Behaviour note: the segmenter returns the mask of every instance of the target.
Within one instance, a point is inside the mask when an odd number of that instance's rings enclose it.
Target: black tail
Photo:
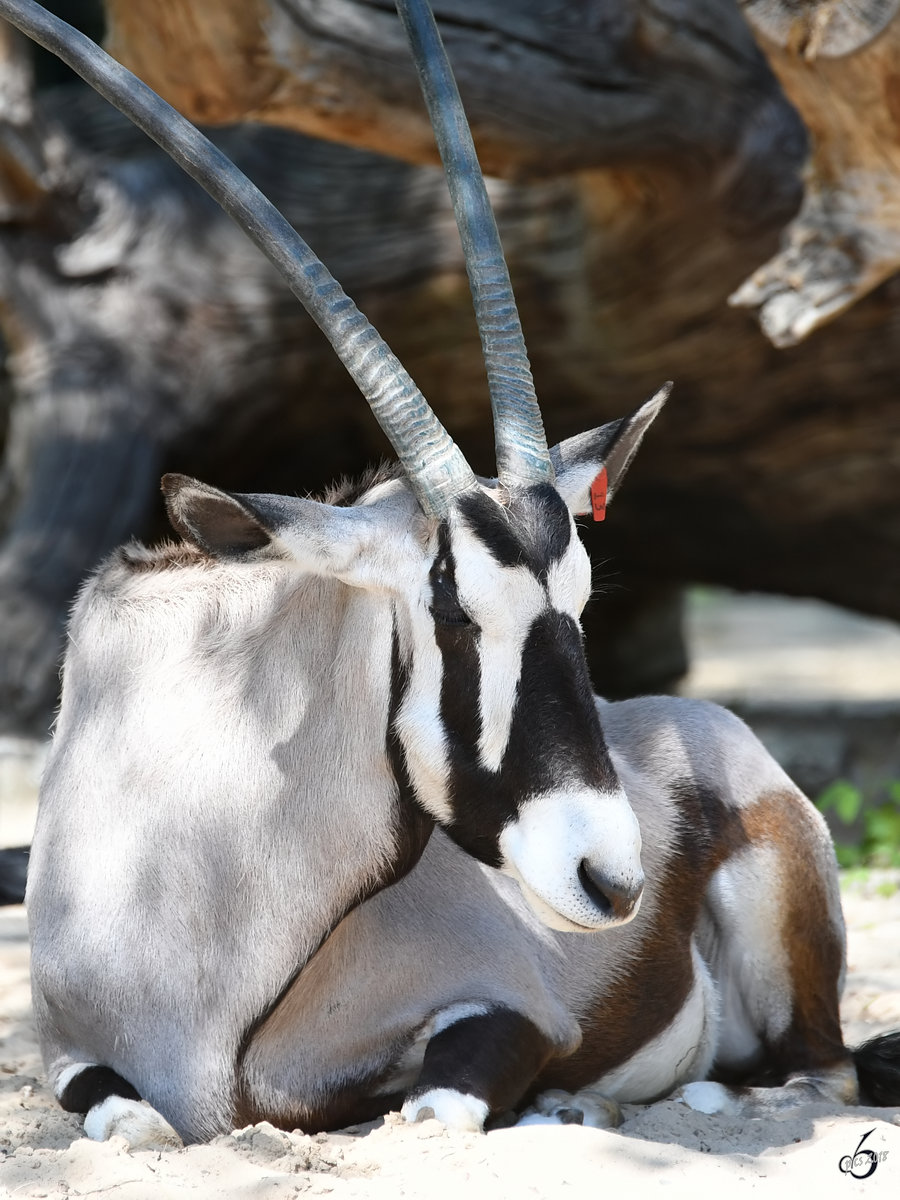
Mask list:
[[[0,905],[20,904],[24,902],[29,851],[29,847],[21,847],[0,850]]]
[[[873,1038],[851,1052],[857,1069],[862,1101],[881,1107],[900,1106],[900,1030]]]

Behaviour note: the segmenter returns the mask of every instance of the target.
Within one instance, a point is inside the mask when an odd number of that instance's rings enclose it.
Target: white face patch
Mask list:
[[[558,611],[563,612],[578,621],[591,595],[591,566],[589,557],[578,537],[573,521],[571,540],[565,554],[549,568],[547,589],[551,606]]]
[[[455,562],[457,591],[463,606],[481,628],[494,631],[497,635],[514,633],[531,622],[547,606],[548,600],[545,588],[526,566],[505,566],[499,563],[477,535],[457,516],[450,520],[451,541]]]
[[[564,931],[608,928],[631,920],[638,911],[643,875],[640,858],[641,838],[637,820],[623,791],[607,793],[584,788],[566,792],[550,792],[529,800],[520,807],[518,817],[504,827],[499,840],[504,870],[518,880],[528,901],[546,924]],[[589,865],[593,881],[602,880],[611,903],[601,908],[583,886],[578,870]]]
[[[534,621],[548,606],[547,591],[527,567],[502,566],[463,522],[451,524],[455,563],[457,592],[462,607],[479,627],[478,644],[481,683],[479,701],[481,724],[479,755],[482,766],[493,773],[500,769],[509,739],[516,703],[524,646]]]
[[[409,685],[396,717],[395,727],[403,745],[408,769],[422,804],[434,819],[445,824],[452,820],[453,812],[447,793],[447,782],[449,773],[445,733],[441,717],[441,689],[443,678],[443,663],[440,651],[434,640],[432,619],[424,608],[414,618],[422,624],[422,635],[416,638],[417,647],[412,656]]]
[[[479,759],[484,768],[495,773],[500,770],[511,732],[521,671],[524,637],[498,640],[482,636],[479,640],[479,656],[481,687],[479,703],[482,730],[479,742]]]
[[[589,559],[572,524],[571,540],[564,556],[550,567],[545,585],[526,567],[502,566],[464,522],[451,522],[458,596],[464,609],[479,626],[479,650],[481,682],[480,711],[482,732],[479,747],[481,764],[493,773],[500,769],[509,739],[515,708],[525,642],[538,615],[552,608],[577,620],[591,593],[591,571]]]
[[[508,569],[504,570],[509,582],[515,585],[515,607],[520,619],[513,628],[497,632],[483,627],[479,638],[481,735],[479,743],[480,761],[486,769],[496,772],[500,769],[509,739],[515,711],[525,643],[534,620],[546,605],[546,598],[538,581],[524,568]]]
[[[450,757],[458,748],[463,776],[475,765],[497,777],[503,769],[517,717],[523,671],[527,669],[533,701],[541,705],[540,661],[525,662],[525,654],[537,627],[547,630],[537,638],[560,636],[560,653],[572,652],[573,628],[590,594],[591,565],[569,515],[552,507],[531,514],[531,521],[564,522],[547,526],[547,576],[527,558],[528,538],[518,556],[515,530],[503,526],[514,519],[498,503],[498,518],[480,524],[463,510],[452,511],[438,535],[439,553],[432,561],[423,594],[431,624],[426,629],[423,608],[414,607],[409,648],[410,682],[396,721],[416,790],[425,808],[442,824],[451,825],[455,815],[449,787],[455,763]],[[642,883],[637,825],[624,798],[610,804],[610,793],[575,783],[559,789],[566,815],[556,820],[567,850],[547,866],[545,849],[526,856],[519,837],[519,859],[507,854],[507,868],[529,892],[533,905],[548,922],[563,928],[596,928],[631,918]],[[599,911],[607,905],[601,892],[608,881],[615,900],[612,917]],[[558,681],[561,660],[554,647],[547,647],[554,671],[547,679]],[[508,841],[532,823],[530,817],[509,827]],[[596,824],[598,800],[605,805],[605,830]],[[573,664],[573,683],[566,701],[578,694],[577,664]],[[549,881],[556,867],[560,874],[555,887]],[[589,898],[596,875],[601,889]],[[477,745],[466,745],[461,738],[477,738]],[[608,833],[608,849],[599,850]]]

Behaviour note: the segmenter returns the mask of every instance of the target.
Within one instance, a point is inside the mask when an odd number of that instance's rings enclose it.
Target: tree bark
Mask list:
[[[433,6],[454,69],[485,173],[504,178],[546,178],[570,171],[634,163],[664,163],[679,170],[749,166],[768,175],[767,160],[791,121],[733,0],[581,0],[576,5],[549,0],[436,0]],[[406,40],[391,0],[158,0],[152,5],[106,0],[108,50],[192,120],[214,125],[245,120],[266,122],[421,163],[437,163],[437,154]],[[777,152],[770,175],[781,178]]]
[[[800,202],[799,174],[807,148],[801,129],[742,24],[714,22],[723,5],[658,0],[659,11],[681,14],[682,40],[696,39],[692,67],[671,68],[686,96],[697,92],[711,108],[712,77],[731,60],[747,92],[723,99],[707,133],[700,118],[682,125],[677,154],[670,150],[671,114],[648,115],[662,82],[626,94],[634,117],[582,168],[546,176],[517,154],[530,118],[520,116],[505,178],[490,183],[551,441],[624,414],[667,377],[677,380],[673,399],[649,436],[606,523],[585,529],[608,603],[590,607],[587,620],[599,687],[617,692],[660,686],[679,670],[677,631],[652,650],[655,630],[673,618],[673,587],[690,580],[817,596],[868,612],[900,619],[900,408],[893,399],[900,370],[900,289],[888,281],[855,306],[828,335],[776,352],[746,313],[725,304],[741,279],[776,250],[779,230]],[[114,540],[152,527],[156,472],[179,469],[236,490],[311,491],[388,453],[387,445],[342,366],[269,265],[191,183],[92,96],[68,91],[36,110],[31,145],[69,166],[56,174],[29,167],[24,188],[8,190],[9,219],[0,228],[0,313],[15,393],[6,448],[6,537],[0,549],[0,710],[11,729],[46,727],[55,688],[58,629],[77,579]],[[492,439],[480,351],[456,233],[441,172],[268,127],[222,131],[218,140],[298,227],[391,344],[478,470],[493,472]],[[515,103],[512,65],[504,121],[539,107],[531,95]],[[645,41],[620,39],[615,49],[632,72]],[[622,6],[586,4],[567,9],[588,20]],[[459,47],[486,37],[485,25],[460,25]],[[328,13],[387,13],[349,0]],[[630,625],[638,654],[618,639]],[[670,52],[659,38],[660,76]],[[9,617],[18,604],[31,630]],[[519,77],[518,93],[541,91]],[[728,112],[731,133],[714,132]],[[350,47],[369,45],[363,28]],[[3,663],[19,664],[3,682]]]
[[[731,303],[757,309],[763,330],[777,346],[792,346],[856,302],[900,268],[900,18],[900,0],[860,0],[852,4],[837,4],[832,0],[807,0],[801,5],[784,0],[743,0],[744,8],[760,44],[787,94],[802,116],[811,135],[812,153],[805,174],[805,193],[801,210],[785,231],[780,252],[760,268],[731,296]]]

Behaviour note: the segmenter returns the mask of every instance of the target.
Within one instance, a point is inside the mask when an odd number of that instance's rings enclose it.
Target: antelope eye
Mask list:
[[[446,626],[469,626],[473,624],[471,619],[462,608],[459,602],[455,587],[445,575],[438,575],[432,581],[432,595],[431,614],[437,623]]]

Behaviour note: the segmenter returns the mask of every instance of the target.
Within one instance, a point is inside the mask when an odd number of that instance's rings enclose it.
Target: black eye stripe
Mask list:
[[[477,491],[463,497],[457,502],[460,514],[470,532],[478,538],[484,547],[501,566],[526,568],[542,581],[546,580],[550,568],[563,558],[571,542],[571,519],[564,502],[554,488],[548,485],[534,485],[517,498],[519,502],[502,511],[493,500]]]
[[[460,603],[457,589],[454,558],[450,546],[449,530],[445,522],[441,527],[439,533],[439,550],[430,570],[429,578],[431,589],[431,612],[436,622],[442,625],[467,626],[474,624]]]
[[[445,574],[437,574],[431,580],[432,604],[443,607],[459,607],[458,593],[453,579]]]

